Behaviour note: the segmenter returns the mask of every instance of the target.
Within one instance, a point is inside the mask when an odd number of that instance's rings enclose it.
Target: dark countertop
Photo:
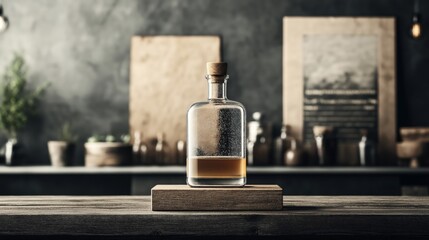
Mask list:
[[[0,237],[29,236],[59,236],[71,238],[80,236],[100,238],[116,236],[126,236],[131,237],[146,236],[157,237],[168,236],[188,238],[200,236],[240,236],[244,237],[255,236],[291,236],[298,238],[337,236],[343,237],[352,235],[356,237],[375,238],[386,236],[408,239],[412,237],[429,237],[429,197],[405,197],[347,196],[284,196],[283,211],[230,211],[218,212],[212,211],[188,212],[157,212],[151,211],[150,197],[118,196],[89,197],[85,196],[76,197],[63,196],[6,196],[0,198]]]
[[[0,166],[0,195],[150,195],[150,189],[157,184],[185,184],[186,171],[184,166],[140,166],[118,167],[62,167],[40,166],[18,166],[10,167]],[[284,190],[284,194],[291,195],[380,195],[428,195],[429,183],[429,168],[380,167],[258,167],[249,166],[247,170],[248,184],[279,184]]]
[[[0,166],[0,175],[5,174],[186,174],[185,166],[142,166],[120,167],[63,167],[41,166],[26,166],[10,167]],[[251,166],[246,169],[249,174],[331,174],[393,174],[397,175],[418,174],[429,174],[429,167],[419,168],[414,169],[405,167],[284,167],[280,166],[260,167]]]

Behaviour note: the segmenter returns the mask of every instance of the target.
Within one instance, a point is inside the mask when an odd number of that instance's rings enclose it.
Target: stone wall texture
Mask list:
[[[46,144],[47,140],[54,139],[62,124],[67,121],[72,123],[83,142],[92,133],[110,133],[119,134],[128,132],[129,67],[131,36],[136,35],[221,35],[223,60],[229,63],[230,82],[228,87],[230,99],[242,102],[249,112],[264,111],[268,118],[278,126],[281,122],[282,110],[282,17],[287,16],[395,16],[397,21],[398,126],[429,126],[429,37],[429,2],[421,1],[421,10],[423,17],[423,38],[413,41],[409,36],[414,1],[405,0],[122,0],[3,0],[4,9],[11,22],[10,30],[0,35],[0,75],[16,52],[23,54],[28,64],[30,85],[51,82],[50,87],[43,98],[41,111],[20,134],[28,155],[26,164],[49,164],[49,159]],[[83,148],[79,145],[78,164],[83,162]]]

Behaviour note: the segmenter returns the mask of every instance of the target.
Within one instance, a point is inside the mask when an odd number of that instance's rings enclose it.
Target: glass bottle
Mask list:
[[[247,161],[248,165],[253,165],[258,166],[269,165],[270,153],[270,145],[271,147],[270,139],[271,133],[270,126],[264,119],[263,113],[259,112],[254,112],[252,115],[253,120],[248,123],[248,129],[247,134],[248,132],[247,155]]]
[[[134,132],[133,151],[133,164],[136,165],[143,165],[147,163],[147,148],[146,144],[141,140],[143,139],[142,134],[140,131],[136,131]]]
[[[252,120],[248,122],[248,141],[251,142],[256,142],[257,135],[261,133],[264,129],[263,130],[262,120],[264,116],[263,115],[261,112],[254,112],[252,115]]]
[[[289,166],[300,166],[304,165],[303,161],[302,152],[298,148],[297,143],[295,139],[292,140],[290,149],[285,152],[284,157],[284,165]]]
[[[141,153],[140,150],[142,141],[141,143],[142,134],[138,131],[136,131],[134,132],[133,149],[133,164],[136,165],[140,165],[141,163]]]
[[[272,130],[272,123],[268,121],[267,120],[263,112],[254,112],[252,115],[252,120],[248,122],[247,134],[248,140],[248,141],[252,142],[256,142],[257,134],[261,134],[264,139],[269,147],[271,146],[272,142],[273,135]]]
[[[324,166],[331,166],[335,165],[336,161],[337,149],[337,143],[335,137],[334,128],[327,126],[314,126],[313,129],[317,151],[317,156],[319,165]]]
[[[374,143],[368,136],[368,130],[364,129],[362,130],[361,131],[361,139],[358,145],[359,151],[359,161],[361,166],[370,166],[375,165],[375,150]]]
[[[181,165],[185,165],[186,163],[186,142],[182,140],[178,140],[176,143],[176,151],[175,158],[176,164]]]
[[[227,99],[226,92],[226,84],[228,77],[226,63],[207,63],[208,100],[204,102],[198,102],[193,104],[188,111],[187,118],[187,182],[191,187],[214,186],[244,186],[246,182],[246,114],[243,105],[237,102]]]
[[[148,149],[147,145],[143,142],[141,142],[140,149],[140,161],[142,165],[146,165],[150,164],[148,156]]]
[[[257,134],[256,136],[256,140],[254,141],[249,141],[247,145],[247,157],[248,163],[249,165],[258,166],[265,166],[269,165],[269,146],[263,134],[262,129],[260,129]]]
[[[155,163],[159,165],[168,165],[170,164],[169,159],[169,147],[166,141],[165,140],[165,134],[163,133],[158,133],[157,136],[157,141],[155,147]]]
[[[288,125],[282,125],[280,136],[275,140],[274,163],[276,165],[285,165],[286,161],[286,156],[288,151],[292,150],[292,146],[294,147],[293,151],[294,150],[296,149],[295,144],[296,146],[295,139],[291,137],[289,133],[290,131],[290,126]]]

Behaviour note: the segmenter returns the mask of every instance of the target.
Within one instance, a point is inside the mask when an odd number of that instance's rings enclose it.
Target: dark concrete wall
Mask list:
[[[45,164],[49,163],[46,145],[46,141],[55,137],[62,123],[68,120],[73,124],[82,140],[94,133],[122,133],[128,131],[128,93],[130,38],[134,35],[221,35],[223,43],[223,57],[230,65],[231,80],[229,86],[229,98],[243,102],[249,113],[255,111],[267,112],[268,118],[277,123],[281,123],[282,81],[282,16],[395,16],[397,20],[398,90],[399,126],[429,126],[429,36],[429,2],[421,1],[424,37],[417,41],[410,39],[409,34],[413,5],[411,0],[127,0],[3,0],[5,11],[11,22],[10,30],[0,36],[0,74],[15,52],[21,52],[28,62],[31,84],[47,81],[53,83],[44,97],[41,114],[20,134],[29,154],[27,164]],[[82,146],[78,154],[82,158]]]

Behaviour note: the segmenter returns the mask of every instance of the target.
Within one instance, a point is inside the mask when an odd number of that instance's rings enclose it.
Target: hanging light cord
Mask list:
[[[420,1],[419,0],[415,0],[414,3],[414,12],[415,14],[419,14],[420,10]]]

